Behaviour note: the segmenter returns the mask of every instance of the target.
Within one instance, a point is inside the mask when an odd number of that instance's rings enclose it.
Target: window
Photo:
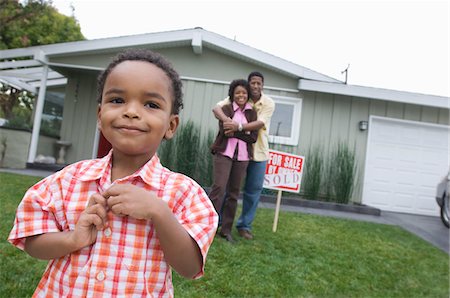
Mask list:
[[[300,126],[301,108],[302,102],[302,98],[285,97],[281,96],[269,95],[275,101],[275,110],[271,119],[269,134],[269,142],[278,144],[291,145],[295,146],[298,145]]]
[[[41,126],[41,132],[48,136],[59,137],[61,128],[62,118],[63,111],[64,99],[65,94],[61,92],[53,92],[47,91],[43,109],[42,119]]]

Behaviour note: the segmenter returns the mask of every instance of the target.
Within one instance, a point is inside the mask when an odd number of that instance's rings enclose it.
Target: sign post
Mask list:
[[[278,190],[277,197],[275,213],[273,227],[273,232],[276,232],[277,228],[278,219],[281,202],[282,192],[281,190]]]
[[[273,227],[273,232],[276,232],[279,214],[279,211],[281,203],[282,191],[286,191],[296,193],[300,191],[301,178],[304,164],[304,157],[301,156],[274,150],[269,150],[269,158],[267,162],[263,187],[269,189],[278,190]]]

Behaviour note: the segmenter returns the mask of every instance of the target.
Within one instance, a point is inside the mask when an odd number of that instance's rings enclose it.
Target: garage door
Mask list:
[[[449,162],[449,126],[427,124],[420,122],[406,121],[372,116],[370,120],[362,202],[367,205],[388,211],[437,216],[439,215],[439,210],[434,198],[437,184],[448,170]]]

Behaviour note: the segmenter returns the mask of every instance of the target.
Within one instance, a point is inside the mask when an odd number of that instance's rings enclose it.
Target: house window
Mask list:
[[[43,113],[42,114],[41,131],[44,135],[51,136],[59,138],[60,134],[62,119],[64,100],[64,93],[60,92],[53,92],[47,91],[44,103]]]
[[[285,97],[281,96],[269,95],[275,101],[275,110],[271,119],[269,134],[269,142],[277,144],[290,145],[296,146],[298,143],[300,127],[300,123],[302,99],[300,98]]]

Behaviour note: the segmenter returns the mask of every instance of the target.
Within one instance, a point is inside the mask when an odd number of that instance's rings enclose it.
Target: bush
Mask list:
[[[162,164],[166,167],[172,170],[174,170],[176,158],[176,153],[174,144],[175,144],[174,140],[172,139],[170,140],[163,140],[163,141],[158,149],[158,155]]]
[[[211,153],[210,146],[214,142],[215,134],[210,129],[207,134],[203,139],[200,146],[199,150],[198,163],[199,167],[198,168],[199,175],[198,182],[203,186],[211,186],[213,182],[213,157]]]
[[[212,183],[212,156],[209,148],[213,141],[214,135],[212,131],[209,131],[206,136],[202,139],[200,135],[200,127],[196,125],[191,121],[189,121],[179,127],[173,139],[163,142],[158,150],[158,154],[163,165],[173,171],[184,174],[194,179],[202,186],[210,186]]]
[[[27,130],[31,130],[32,127],[31,122],[31,111],[25,108],[21,107],[14,107],[13,112],[15,113],[8,120],[7,124],[4,125],[5,127],[21,129]]]
[[[348,203],[351,198],[355,184],[356,178],[357,167],[355,159],[355,154],[354,150],[350,150],[347,144],[343,142],[339,142],[336,149],[332,153],[329,160],[328,167],[329,167],[328,176],[329,189],[331,190],[331,196],[337,203]]]
[[[192,121],[188,121],[184,126],[180,127],[179,131],[176,133],[176,137],[175,141],[176,145],[176,165],[177,171],[190,177],[197,181],[198,181],[198,173],[197,169],[198,165],[197,161],[199,158],[200,130]]]
[[[318,196],[321,184],[322,172],[324,165],[323,154],[321,146],[315,146],[314,148],[310,148],[305,159],[305,172],[303,182],[303,188],[304,196],[308,199],[312,200],[316,200]]]

